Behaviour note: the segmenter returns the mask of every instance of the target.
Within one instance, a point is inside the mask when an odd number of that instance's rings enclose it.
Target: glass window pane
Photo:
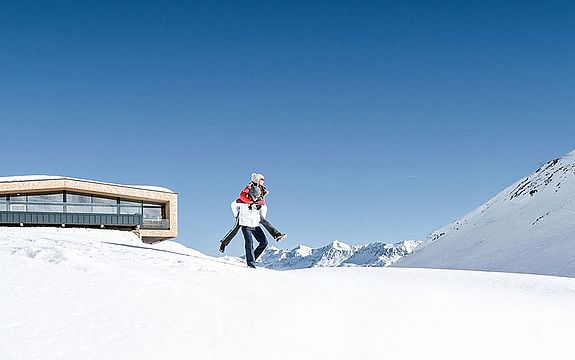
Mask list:
[[[67,205],[67,212],[70,213],[91,213],[92,211],[92,206],[90,205]]]
[[[0,198],[0,203],[2,202],[6,202],[7,199],[5,195],[1,195]]]
[[[28,212],[63,212],[63,205],[56,205],[36,204],[28,204],[27,209]]]
[[[146,207],[156,207],[154,208],[160,207],[160,209],[163,205],[164,204],[154,203],[146,203],[146,201],[143,205]]]
[[[116,205],[117,204],[117,200],[113,198],[109,198],[99,197],[94,196],[92,197],[93,203],[102,204]]]
[[[0,211],[6,211],[7,209],[7,204],[5,203],[0,203]]]
[[[132,206],[122,206],[120,209],[120,213],[123,214],[141,214],[142,209],[140,206],[136,207]]]
[[[27,207],[28,206],[24,203],[20,204],[10,204],[10,211],[21,212],[25,212]]]
[[[93,213],[110,214],[116,214],[117,212],[117,206],[93,206]]]
[[[133,206],[141,206],[142,204],[142,202],[140,201],[136,201],[120,200],[120,204],[122,205]]]
[[[144,208],[143,217],[144,219],[151,220],[161,220],[162,218],[162,209],[160,208]]]
[[[67,203],[80,204],[88,204],[92,202],[92,197],[89,195],[74,194],[68,193],[66,199]]]
[[[26,202],[26,195],[11,195],[10,197],[10,201],[13,202]]]
[[[57,193],[55,194],[44,194],[32,195],[28,195],[28,202],[31,203],[52,203],[63,202],[63,193]]]

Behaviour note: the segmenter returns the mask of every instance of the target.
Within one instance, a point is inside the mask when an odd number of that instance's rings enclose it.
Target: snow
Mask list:
[[[65,178],[60,176],[38,175],[26,175],[22,176],[14,176],[0,177],[0,182],[13,182],[30,181],[47,180],[52,180],[61,179]]]
[[[0,228],[0,359],[14,360],[89,359],[341,359],[382,358],[407,359],[567,359],[572,357],[571,341],[575,335],[575,279],[533,275],[447,270],[396,268],[319,268],[280,272],[262,268],[250,269],[232,259],[210,257],[174,242],[146,245],[131,233],[110,230],[45,228]]]
[[[110,183],[98,181],[68,177],[61,176],[43,175],[25,175],[21,176],[16,176],[0,177],[0,183],[5,182],[18,182],[29,181],[52,180],[56,180],[67,179],[81,181],[90,182],[94,182],[104,184],[122,186],[154,191],[167,192],[174,193],[173,191],[167,188],[163,187],[147,185],[127,185]]]
[[[331,245],[334,249],[342,251],[349,251],[353,248],[351,246],[340,241],[336,240],[334,240]]]
[[[303,256],[307,256],[311,254],[312,252],[312,248],[304,245],[299,245],[299,246],[294,249],[294,250],[298,255]],[[276,250],[278,249],[273,249]]]
[[[170,189],[163,187],[147,185],[123,185],[121,186],[125,186],[137,188],[147,190],[165,192],[169,192],[173,193],[174,191]]]
[[[426,268],[459,269],[512,272],[575,277],[575,176],[575,150],[562,158],[549,161],[535,172],[511,185],[483,205],[468,214],[431,234],[426,242],[412,254],[398,261],[394,266]]]

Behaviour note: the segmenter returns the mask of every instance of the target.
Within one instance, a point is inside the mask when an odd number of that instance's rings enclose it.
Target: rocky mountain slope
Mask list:
[[[459,269],[513,272],[566,276],[575,276],[575,150],[562,158],[549,161],[533,173],[510,186],[478,208],[459,219],[429,235],[426,241],[414,253],[399,260],[394,266],[409,267]]]

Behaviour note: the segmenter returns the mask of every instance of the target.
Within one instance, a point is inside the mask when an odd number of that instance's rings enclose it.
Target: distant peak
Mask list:
[[[341,250],[351,250],[351,246],[338,240],[334,240],[331,245],[334,249]]]
[[[312,248],[304,245],[299,245],[294,249],[295,253],[299,254],[301,256],[307,256],[311,254],[312,252]]]

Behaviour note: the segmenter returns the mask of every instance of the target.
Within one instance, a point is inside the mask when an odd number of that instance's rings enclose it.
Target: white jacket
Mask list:
[[[267,213],[267,206],[264,205],[258,210],[254,208],[250,210],[248,204],[242,203],[238,203],[234,200],[231,204],[231,209],[234,216],[237,219],[239,215],[239,225],[241,226],[256,227],[260,225],[261,219],[266,217]]]

